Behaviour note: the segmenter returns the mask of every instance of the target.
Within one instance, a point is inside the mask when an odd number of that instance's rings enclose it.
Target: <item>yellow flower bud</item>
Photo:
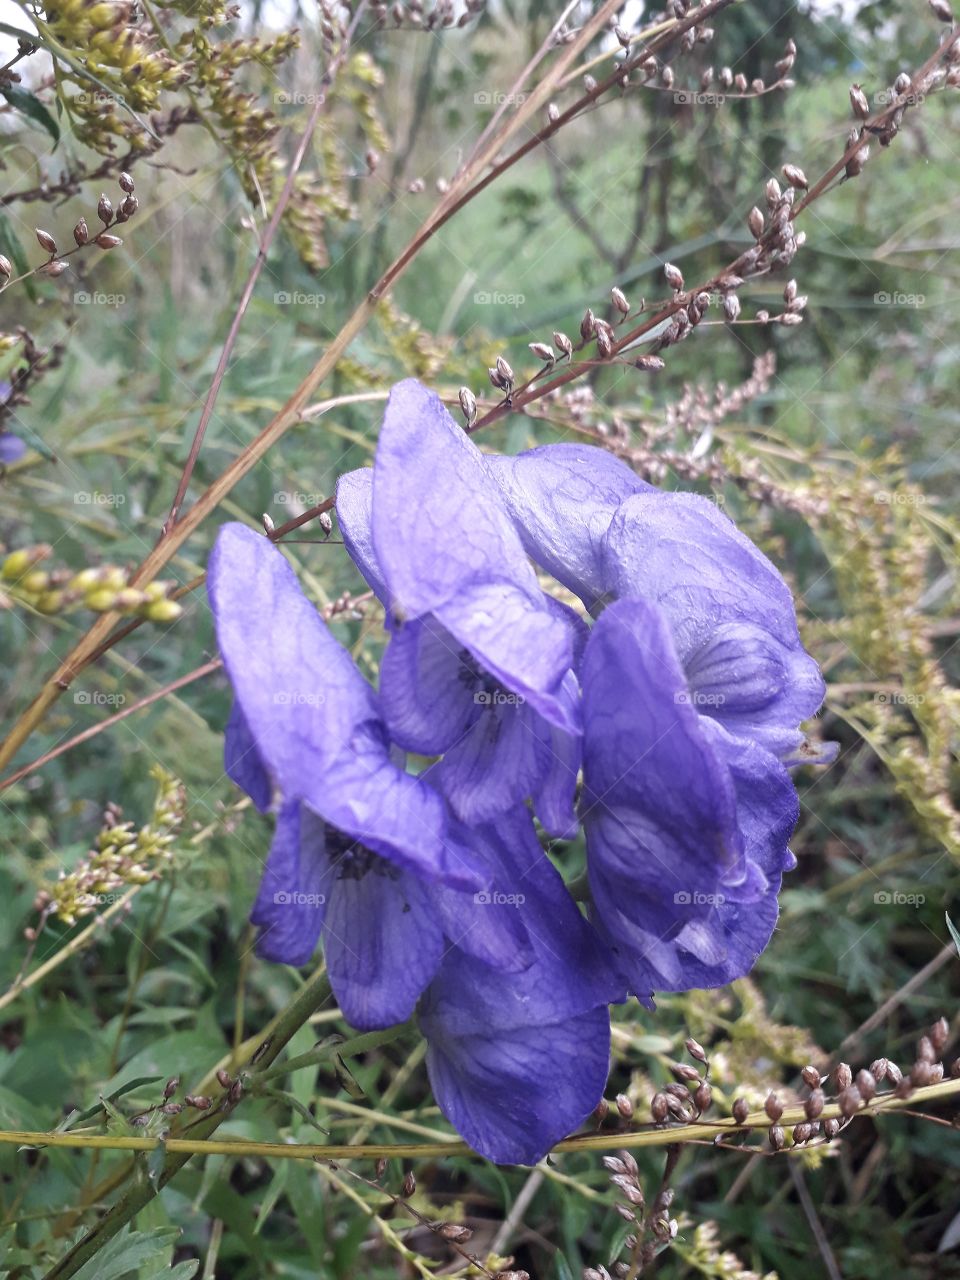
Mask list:
[[[148,604],[143,611],[143,616],[153,622],[169,622],[174,620],[182,614],[182,608],[177,602],[167,599],[161,599]]]

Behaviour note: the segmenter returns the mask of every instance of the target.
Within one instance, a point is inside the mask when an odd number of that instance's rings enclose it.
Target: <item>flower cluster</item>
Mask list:
[[[410,379],[391,391],[373,467],[342,476],[336,510],[348,552],[385,610],[387,641],[375,692],[305,597],[279,548],[237,523],[220,529],[207,578],[220,648],[236,696],[225,741],[226,770],[263,811],[275,805],[278,825],[253,913],[261,956],[296,965],[307,963],[322,935],[332,989],[348,1022],[364,1030],[419,1016],[432,1088],[444,1113],[477,1151],[499,1162],[533,1162],[584,1120],[601,1098],[609,1066],[609,1003],[730,982],[748,971],[771,937],[798,804],[787,765],[826,758],[807,747],[799,726],[823,700],[820,673],[800,643],[791,595],[774,566],[707,499],[655,490],[605,450],[579,445],[547,445],[516,457],[483,456],[428,389]],[[563,840],[585,831],[588,887],[585,916],[541,845],[535,823]],[[544,590],[538,570],[550,575],[584,606],[575,610]]]

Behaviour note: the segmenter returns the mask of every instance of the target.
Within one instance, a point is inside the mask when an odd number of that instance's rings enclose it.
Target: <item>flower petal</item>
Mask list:
[[[236,523],[222,527],[208,566],[208,589],[215,616],[219,646],[239,704],[262,761],[286,800],[300,799],[334,826],[398,863],[465,888],[478,883],[470,853],[449,840],[440,796],[393,765],[375,694],[306,598],[285,558],[267,539]]]
[[[238,701],[234,699],[229,719],[224,732],[224,769],[228,777],[245,791],[261,813],[269,808],[272,797],[272,785]]]
[[[373,544],[372,523],[373,468],[361,468],[339,476],[336,488],[336,510],[341,533],[349,555],[381,603],[387,604],[387,594],[382,572]]]
[[[18,461],[27,452],[28,446],[22,439],[10,433],[0,432],[0,464],[8,464]]]
[[[505,699],[514,695],[498,695],[505,701],[494,701],[483,707],[475,722],[429,771],[429,778],[444,794],[458,818],[470,825],[492,821],[509,809],[519,806],[539,788],[548,765],[533,725],[538,718],[531,708]]]
[[[275,834],[250,919],[260,929],[255,949],[262,958],[299,967],[307,963],[316,949],[324,918],[329,876],[329,865],[325,849],[324,823],[296,801],[284,804],[278,812]]]
[[[426,755],[441,754],[462,737],[481,710],[475,701],[475,691],[478,681],[476,664],[460,643],[431,615],[394,628],[380,665],[380,694],[383,713],[393,739],[406,750]]]
[[[538,447],[514,457],[497,456],[487,459],[491,470],[501,487],[525,548],[532,559],[578,596],[592,609],[605,590],[602,551],[602,541],[617,506],[632,494],[659,492],[640,478],[625,463],[603,448],[576,443],[561,443]]]
[[[381,1028],[405,1021],[413,1012],[420,995],[437,971],[445,946],[442,932],[432,907],[427,887],[415,876],[383,864],[358,877],[343,870],[331,883],[324,930],[324,949],[332,990],[348,1023],[361,1030]]]

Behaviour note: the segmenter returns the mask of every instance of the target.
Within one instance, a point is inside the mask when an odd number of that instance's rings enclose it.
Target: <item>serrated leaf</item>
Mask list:
[[[41,127],[52,137],[55,151],[60,139],[60,129],[58,124],[42,101],[34,94],[22,88],[10,85],[6,85],[0,88],[0,92],[15,109]]]
[[[179,1228],[164,1228],[158,1231],[147,1233],[126,1231],[119,1234],[111,1240],[75,1273],[76,1280],[123,1280],[151,1263],[171,1260],[173,1248],[181,1234]]]

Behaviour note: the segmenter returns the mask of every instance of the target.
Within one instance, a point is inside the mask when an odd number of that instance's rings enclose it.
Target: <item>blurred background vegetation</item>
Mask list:
[[[790,269],[809,301],[803,326],[703,324],[656,375],[620,367],[477,436],[483,447],[508,449],[591,433],[663,483],[709,492],[782,564],[799,594],[805,638],[830,683],[821,733],[842,745],[834,766],[797,773],[803,807],[777,935],[752,976],[730,989],[617,1009],[610,1096],[629,1094],[640,1118],[688,1033],[710,1047],[718,1112],[740,1094],[758,1105],[772,1086],[792,1098],[803,1063],[912,1061],[915,1037],[942,1012],[956,1025],[957,964],[943,916],[956,910],[960,845],[956,799],[958,372],[957,306],[960,100],[948,90],[907,113],[901,135],[799,220],[808,240]],[[144,11],[193,78],[161,88],[137,112],[60,109],[83,85],[53,82],[42,54],[16,64],[24,79],[0,107],[0,250],[18,267],[40,263],[33,227],[71,244],[71,227],[130,168],[140,203],[116,250],[78,252],[60,277],[34,276],[0,297],[0,332],[28,331],[48,365],[2,424],[31,446],[0,478],[0,538],[8,549],[49,542],[58,568],[139,564],[162,526],[264,221],[259,202],[275,200],[326,58],[317,10],[242,6],[238,17],[207,3]],[[815,178],[842,153],[850,123],[848,85],[860,82],[871,101],[934,50],[940,27],[921,0],[817,7],[767,0],[736,5],[717,19],[715,41],[676,61],[677,83],[696,87],[707,64],[770,79],[788,38],[798,45],[794,90],[716,107],[634,90],[585,115],[472,202],[430,242],[321,394],[373,393],[414,372],[454,399],[464,383],[480,394],[495,355],[532,372],[527,343],[577,331],[585,305],[607,315],[610,287],[659,298],[664,261],[705,280],[751,242],[744,218],[785,159]],[[139,829],[152,816],[158,764],[185,784],[188,807],[169,862],[67,962],[1,1007],[0,1127],[43,1130],[138,1079],[117,1105],[127,1115],[155,1101],[168,1074],[195,1084],[226,1051],[266,1023],[301,978],[252,958],[247,918],[270,832],[221,774],[227,685],[215,674],[160,700],[13,785],[0,800],[0,992],[10,987],[27,958],[36,893],[86,856],[112,803]],[[263,427],[412,232],[560,11],[541,0],[498,0],[461,30],[361,29],[244,322],[190,490],[198,494]],[[789,1161],[690,1147],[674,1179],[680,1235],[658,1266],[662,1276],[735,1276],[737,1265],[790,1280],[829,1273],[818,1233],[845,1279],[958,1276],[958,1139],[949,1129],[904,1115],[856,1122],[839,1142]],[[454,1272],[462,1260],[363,1185],[309,1164],[215,1157],[192,1165],[137,1218],[137,1230],[93,1276],[152,1275],[199,1259],[205,1277],[377,1277]],[[473,1252],[510,1255],[533,1276],[564,1280],[614,1258],[625,1231],[599,1158],[576,1155],[531,1174],[460,1157],[417,1164],[417,1208],[474,1227]],[[341,1142],[441,1129],[415,1038],[357,1060],[358,1103],[330,1072],[296,1074],[289,1097],[246,1104],[224,1129],[245,1138],[320,1141],[308,1115]],[[370,459],[381,407],[370,400],[301,423],[241,482],[168,567],[178,585],[201,573],[218,522],[290,519],[330,495],[338,473]],[[122,1155],[0,1150],[0,1268],[39,1278],[112,1195]],[[145,625],[82,674],[17,758],[22,764],[215,656],[204,593],[193,593],[176,623]],[[17,607],[0,612],[1,718],[8,725],[90,620],[86,613],[48,617]],[[363,589],[340,544],[313,524],[289,553],[319,605]],[[336,627],[374,672],[379,618],[346,616]],[[786,274],[745,285],[742,319],[778,309]],[[47,922],[30,965],[54,955],[89,922]],[[776,369],[719,412],[714,405],[773,353]],[[342,1025],[331,1010],[298,1036],[294,1052]],[[23,338],[0,353],[0,381],[22,368]],[[67,48],[81,8],[62,7],[53,26]],[[128,155],[150,142],[142,122],[169,136],[154,154]],[[660,1154],[640,1159],[643,1183],[656,1188]],[[552,851],[572,875],[583,853],[576,845]],[[227,52],[236,38],[281,45]],[[404,1172],[394,1161],[384,1179],[396,1191]],[[400,1256],[395,1231],[420,1261]],[[175,103],[187,118],[167,131]]]

